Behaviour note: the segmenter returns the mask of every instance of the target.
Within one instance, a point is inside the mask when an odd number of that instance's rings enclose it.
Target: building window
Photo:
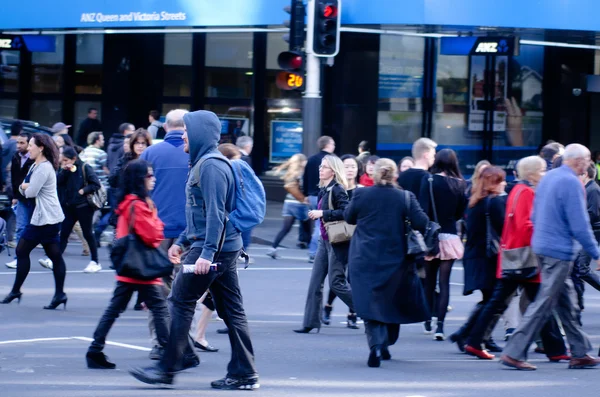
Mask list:
[[[422,105],[424,66],[424,57],[425,39],[420,37],[394,36],[381,35],[380,40],[379,89],[379,98],[377,130],[377,151],[410,151],[410,143],[422,136]]]
[[[219,143],[235,143],[240,136],[253,136],[253,127],[250,121],[252,108],[248,106],[208,105],[206,105],[204,109],[214,112],[219,118],[221,122],[221,138]]]
[[[279,33],[268,33],[267,36],[267,98],[280,99],[298,99],[302,97],[302,92],[293,90],[289,91],[283,90],[277,87],[276,82],[277,75],[281,72],[281,70],[278,64],[278,57],[280,53],[289,50],[289,44],[283,40],[283,34],[278,32]]]
[[[192,64],[193,34],[164,34],[164,79],[163,94],[166,96],[180,96],[187,97],[191,96],[191,87],[193,71]]]
[[[469,81],[468,77],[469,65],[469,56],[451,56],[439,55],[437,62],[436,104],[432,137],[438,144],[446,145],[450,144],[457,145],[471,144],[476,145],[482,145],[481,136],[471,136],[468,131],[467,125],[469,93]]]
[[[43,126],[51,127],[54,123],[62,121],[61,119],[62,115],[62,100],[33,100],[31,103],[31,119],[37,122]]]
[[[167,113],[171,111],[171,110],[180,109],[184,109],[189,111],[191,108],[190,104],[184,103],[166,103],[162,105],[161,111],[161,115],[166,118]]]
[[[18,101],[15,99],[0,99],[0,117],[5,118],[16,118],[18,109],[17,110],[18,105]]]
[[[61,93],[63,81],[62,81],[64,58],[64,35],[56,35],[56,47],[55,52],[34,52],[32,55],[32,71],[33,75],[32,90],[35,93]]]
[[[17,51],[0,51],[0,92],[10,93],[14,93],[18,92],[19,71],[20,57],[20,53]]]
[[[252,61],[253,35],[241,33],[216,33],[206,35],[206,70],[205,77],[207,97],[244,98],[251,98],[252,77],[253,79]]]
[[[75,88],[76,94],[102,94],[102,71],[103,57],[104,35],[77,35],[76,63]]]
[[[77,136],[79,131],[79,127],[83,121],[87,118],[89,108],[94,108],[98,110],[98,115],[97,119],[101,121],[101,103],[98,101],[76,101],[74,108],[74,124],[71,129],[72,132],[72,136]]]

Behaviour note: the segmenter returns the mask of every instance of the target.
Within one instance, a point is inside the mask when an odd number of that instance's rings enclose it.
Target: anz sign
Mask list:
[[[441,40],[441,55],[518,55],[518,39],[515,37],[443,37]]]
[[[508,53],[509,49],[508,42],[504,39],[498,41],[486,42],[482,42],[478,43],[474,53],[502,54],[503,55]]]

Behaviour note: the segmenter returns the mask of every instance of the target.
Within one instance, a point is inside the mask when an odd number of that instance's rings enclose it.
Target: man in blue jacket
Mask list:
[[[150,384],[172,384],[175,372],[182,369],[182,358],[189,347],[188,334],[197,302],[209,287],[220,316],[228,327],[232,350],[226,377],[211,383],[212,388],[232,390],[250,390],[259,388],[258,375],[254,361],[254,355],[237,275],[237,259],[242,249],[241,235],[227,219],[226,214],[235,209],[235,182],[232,168],[217,149],[221,128],[220,121],[214,113],[202,110],[184,114],[185,130],[183,135],[184,147],[189,152],[192,166],[186,184],[186,211],[187,227],[178,240],[169,250],[169,257],[174,264],[181,260],[182,247],[191,246],[183,265],[194,265],[194,273],[179,272],[174,280],[170,297],[171,322],[169,343],[158,366],[144,369],[132,369],[131,374],[140,381]],[[218,265],[217,269],[210,270],[213,263]]]
[[[527,362],[527,353],[532,342],[554,310],[559,315],[571,349],[572,357],[569,363],[569,368],[574,369],[596,367],[600,361],[588,354],[592,349],[592,344],[582,329],[577,317],[577,304],[572,280],[569,276],[573,267],[577,241],[595,262],[600,263],[600,253],[597,242],[593,234],[587,209],[584,187],[578,177],[586,172],[591,156],[587,148],[578,144],[571,144],[565,149],[562,166],[549,172],[537,187],[532,218],[534,229],[532,240],[533,251],[537,255],[541,268],[542,279],[539,292],[534,302],[528,306],[521,323],[511,337],[500,360],[504,365],[521,370],[536,370],[535,366]]]

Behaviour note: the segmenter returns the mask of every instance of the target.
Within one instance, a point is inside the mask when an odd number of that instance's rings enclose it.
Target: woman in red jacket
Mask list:
[[[543,159],[537,156],[532,156],[520,160],[518,164],[518,174],[521,180],[512,190],[507,200],[505,221],[500,243],[501,250],[505,250],[526,247],[530,246],[534,226],[531,219],[535,193],[535,188],[547,170]],[[494,356],[482,348],[482,339],[489,325],[495,316],[501,315],[508,307],[509,299],[521,285],[530,301],[534,300],[538,292],[541,279],[539,274],[525,281],[519,281],[502,277],[502,257],[498,254],[498,260],[496,276],[498,280],[492,297],[480,314],[471,331],[465,347],[466,353],[482,359],[493,359]],[[566,348],[555,319],[552,315],[550,320],[540,332],[547,356],[554,362],[571,359],[566,353]]]
[[[132,231],[148,246],[158,248],[164,237],[163,233],[164,225],[158,217],[156,208],[149,196],[149,192],[154,189],[155,181],[153,171],[149,163],[143,160],[134,160],[128,164],[122,175],[122,194],[116,212],[119,216],[116,231],[116,239],[124,237],[129,233],[130,222],[132,222]],[[169,314],[163,290],[162,282],[160,278],[148,281],[130,278],[116,275],[117,283],[111,302],[102,317],[94,333],[94,340],[91,344],[86,355],[88,368],[105,369],[112,369],[117,366],[109,361],[102,351],[105,345],[106,337],[115,321],[126,308],[134,291],[138,292],[154,316],[158,342],[163,348],[167,345],[169,334],[168,326],[169,320]]]

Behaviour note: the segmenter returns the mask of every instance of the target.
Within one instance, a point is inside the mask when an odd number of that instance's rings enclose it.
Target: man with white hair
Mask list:
[[[236,144],[240,151],[242,155],[242,160],[246,162],[252,167],[252,160],[250,156],[252,152],[253,148],[253,139],[248,136],[242,136],[237,139]]]
[[[569,369],[591,368],[598,365],[600,360],[589,355],[592,345],[588,337],[583,331],[578,321],[573,283],[569,276],[572,270],[577,241],[594,261],[600,264],[600,252],[591,227],[586,202],[584,188],[578,177],[585,173],[590,161],[590,151],[582,145],[573,144],[566,147],[563,157],[564,161],[562,166],[551,171],[545,176],[537,187],[532,218],[533,226],[532,248],[538,258],[541,269],[541,286],[534,302],[529,305],[519,326],[510,339],[501,358],[504,365],[521,370],[535,371],[535,366],[527,362],[527,353],[532,342],[554,311],[559,315],[571,349],[572,358],[569,363]]]

